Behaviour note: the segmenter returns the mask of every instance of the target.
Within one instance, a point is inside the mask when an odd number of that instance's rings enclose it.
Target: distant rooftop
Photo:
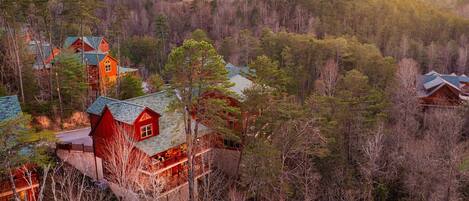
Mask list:
[[[99,47],[99,46],[104,38],[105,37],[91,36],[84,36],[84,40],[83,41],[90,46],[95,49],[98,49]],[[71,37],[67,37],[64,43],[64,48],[69,48],[76,40],[81,39],[81,37],[75,36],[69,36]]]
[[[0,97],[0,122],[18,117],[21,113],[21,108],[20,104],[16,95],[12,95],[14,96],[6,96]]]
[[[432,94],[440,88],[444,86],[449,86],[454,90],[459,92],[461,96],[469,96],[469,93],[464,89],[469,83],[469,77],[463,74],[462,75],[458,75],[454,73],[452,74],[442,74],[432,71],[422,76],[419,79],[419,95],[422,97],[430,96]],[[463,98],[465,97],[460,97]]]
[[[249,67],[237,67],[230,63],[228,63],[225,67],[229,73],[228,75],[229,81],[233,83],[235,85],[229,89],[236,93],[239,97],[244,98],[244,94],[243,91],[246,89],[250,88],[255,84],[245,76],[250,73],[250,71]]]

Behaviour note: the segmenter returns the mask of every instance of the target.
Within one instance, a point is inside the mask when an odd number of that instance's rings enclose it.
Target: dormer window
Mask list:
[[[150,124],[144,125],[140,127],[141,138],[145,138],[153,135],[153,127],[151,123]]]

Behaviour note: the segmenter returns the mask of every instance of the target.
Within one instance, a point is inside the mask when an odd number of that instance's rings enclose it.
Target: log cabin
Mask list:
[[[38,176],[34,171],[31,175],[31,180],[24,175],[25,171],[31,166],[25,165],[23,167],[19,167],[14,171],[12,173],[16,191],[19,196],[21,201],[35,200],[39,191],[39,187]],[[20,105],[17,96],[5,96],[0,98],[0,122],[7,121],[19,117],[22,113]],[[8,175],[0,175],[0,201],[8,201],[13,200],[13,192],[11,183]]]
[[[113,138],[123,131],[130,141],[135,142],[135,151],[146,156],[147,161],[151,164],[142,169],[138,170],[143,177],[154,177],[163,178],[165,182],[164,191],[169,191],[187,182],[187,171],[186,138],[183,114],[169,109],[170,105],[178,96],[169,94],[164,91],[125,100],[118,100],[100,96],[87,110],[90,119],[91,127],[90,135],[93,141],[95,155],[104,161],[104,167],[106,171],[106,162],[109,154],[105,147],[109,146],[109,142],[114,142]],[[213,167],[214,149],[237,149],[236,144],[225,140],[206,124],[200,124],[198,130],[199,134],[195,160],[195,176],[199,177],[209,173]],[[249,79],[242,77],[239,72],[234,72],[228,68],[230,73],[229,78],[235,85],[230,89],[238,95],[234,97],[222,97],[216,92],[205,94],[208,96],[228,99],[231,106],[239,106],[239,99],[241,99],[243,90],[253,86],[253,84]],[[231,127],[236,128],[236,122],[227,122]],[[110,173],[104,171],[104,178],[109,177]]]
[[[421,104],[428,106],[455,106],[463,104],[469,102],[469,79],[466,75],[446,74],[442,74],[432,71],[420,77],[418,81],[418,94]]]

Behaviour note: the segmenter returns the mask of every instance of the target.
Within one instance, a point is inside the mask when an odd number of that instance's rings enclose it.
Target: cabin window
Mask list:
[[[153,133],[152,128],[152,124],[146,124],[148,125],[141,126],[140,129],[141,133],[141,137],[144,138],[151,136]]]
[[[105,60],[105,70],[106,72],[110,72],[111,70],[111,63],[108,59],[106,62]]]

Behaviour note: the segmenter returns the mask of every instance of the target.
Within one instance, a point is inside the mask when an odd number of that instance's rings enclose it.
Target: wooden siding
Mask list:
[[[140,141],[144,139],[148,138],[152,136],[155,136],[159,134],[159,119],[160,115],[152,111],[147,108],[139,115],[134,123],[135,134],[134,137],[137,141]],[[140,130],[141,126],[148,125],[148,124],[152,124],[152,135],[144,138],[141,138],[141,132]],[[141,118],[147,115],[151,117],[148,119],[143,119]]]
[[[112,82],[116,81],[117,77],[117,70],[118,64],[117,60],[112,57],[108,55],[106,55],[106,57],[100,62],[99,63],[100,78],[105,82]],[[107,62],[109,62],[111,65],[111,70],[108,72],[106,72],[105,67]]]
[[[108,52],[110,49],[109,43],[103,38],[103,40],[101,42],[99,46],[99,50],[103,52]]]
[[[73,44],[69,47],[71,47],[76,51],[74,52],[79,52],[82,48],[82,41],[81,39],[77,39],[76,41],[72,43]],[[94,48],[90,46],[86,43],[84,43],[84,48],[85,52],[94,50]]]

